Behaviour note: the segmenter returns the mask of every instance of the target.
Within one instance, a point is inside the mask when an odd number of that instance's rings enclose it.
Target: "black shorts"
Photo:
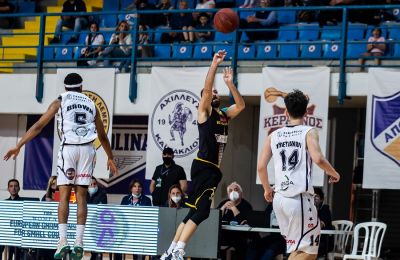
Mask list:
[[[188,200],[185,204],[189,207],[194,209],[198,209],[209,210],[214,193],[218,185],[222,178],[222,174],[219,168],[212,164],[195,159],[194,159],[192,164],[191,171],[191,178],[193,186],[193,190]]]

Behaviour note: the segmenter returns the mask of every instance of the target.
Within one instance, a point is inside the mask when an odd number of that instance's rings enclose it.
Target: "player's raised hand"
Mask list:
[[[267,202],[272,202],[273,200],[273,192],[272,188],[269,187],[265,189],[264,192],[264,197]]]
[[[15,147],[11,149],[5,154],[5,155],[3,159],[6,161],[11,157],[12,157],[14,161],[18,155],[20,151],[20,148],[16,147]]]
[[[233,71],[231,67],[226,67],[225,69],[224,67],[223,74],[223,79],[226,84],[233,83]]]
[[[330,176],[329,179],[329,183],[335,183],[339,182],[340,178],[340,176],[337,172],[334,176]]]
[[[215,54],[214,55],[213,59],[213,63],[216,63],[218,65],[222,63],[227,53],[225,50],[221,50],[219,51]]]
[[[113,159],[108,159],[107,162],[107,170],[109,170],[112,174],[113,176],[117,176],[119,174],[118,171],[118,170],[115,163]]]

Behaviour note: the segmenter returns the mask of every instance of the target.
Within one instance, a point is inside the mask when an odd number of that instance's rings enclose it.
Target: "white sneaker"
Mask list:
[[[83,255],[84,255],[83,244],[82,240],[78,239],[76,239],[74,243],[74,245],[73,249],[71,253],[71,258],[74,260],[78,260],[82,259]]]
[[[165,251],[160,258],[160,260],[167,260],[171,259],[171,254],[168,253],[168,251]]]
[[[54,259],[61,259],[65,257],[68,252],[69,252],[70,248],[68,244],[67,239],[60,239],[58,242],[57,249],[54,255]]]
[[[171,254],[172,254],[172,256],[171,260],[184,260],[183,256],[185,255],[185,251],[182,249],[176,249],[178,250],[173,250]]]

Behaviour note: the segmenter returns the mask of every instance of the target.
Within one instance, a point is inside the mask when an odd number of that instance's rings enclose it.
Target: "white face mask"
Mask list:
[[[133,194],[132,192],[132,197],[136,199],[140,197],[142,195],[140,194]]]
[[[233,191],[229,194],[229,198],[231,201],[235,201],[239,199],[239,193],[237,191]]]
[[[95,194],[98,190],[98,187],[89,187],[88,189],[88,193],[91,195]]]
[[[177,203],[181,201],[181,196],[172,196],[171,198],[174,203]]]

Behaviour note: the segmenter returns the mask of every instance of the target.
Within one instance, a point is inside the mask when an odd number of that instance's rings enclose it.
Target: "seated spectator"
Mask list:
[[[152,28],[154,28],[156,25],[157,27],[157,19],[154,19],[155,14],[153,13],[148,13],[146,14],[140,14],[138,23],[140,24],[144,24]],[[154,4],[148,2],[148,0],[138,0],[136,7],[137,7],[137,10],[155,10],[156,8]]]
[[[222,223],[233,225],[242,225],[247,224],[248,217],[253,211],[251,204],[243,198],[243,191],[241,187],[237,182],[232,182],[227,188],[227,195],[229,199],[222,201],[218,206],[222,213]],[[221,230],[221,246],[227,246],[235,248],[235,254],[238,259],[244,259],[246,252],[248,234],[245,233],[226,230]]]
[[[136,179],[135,179],[130,183],[129,188],[130,194],[129,194],[122,198],[121,205],[142,206],[152,206],[151,200],[146,196],[142,194],[143,186],[140,180]]]
[[[54,201],[54,195],[57,189],[57,176],[51,176],[48,181],[48,183],[45,195],[42,197],[41,201],[47,201],[49,202]]]
[[[198,10],[202,11],[202,9],[214,9],[216,7],[215,2],[214,0],[200,0],[200,2],[196,5],[195,9]],[[198,12],[193,12],[193,18],[194,20],[198,20],[199,14]],[[214,13],[210,12],[208,12],[207,11],[208,17],[213,17]]]
[[[91,181],[89,188],[88,186],[88,190],[87,203],[90,204],[106,204],[108,203],[107,198],[107,194],[105,189],[101,187],[99,187],[97,180],[93,175]]]
[[[157,26],[170,26],[170,23],[171,13],[161,13],[163,14],[158,14],[156,15],[158,20],[157,22]],[[170,0],[161,0],[160,2],[156,7],[157,10],[170,10],[174,9],[174,8],[171,3]]]
[[[331,212],[329,208],[329,205],[323,204],[324,198],[324,194],[321,188],[314,188],[314,202],[316,207],[318,211],[318,216],[320,220],[321,230],[334,230],[334,228],[332,224],[332,219]],[[330,235],[322,234],[320,240],[318,252],[318,257],[327,256],[327,254],[333,250],[334,244],[334,235]]]
[[[196,39],[201,42],[209,41],[212,40],[212,32],[213,28],[212,27],[209,23],[209,17],[207,13],[201,13],[199,16],[199,23],[196,27],[196,30],[209,30],[207,31],[201,31],[195,32]]]
[[[138,40],[137,45],[138,43],[137,50],[137,57],[147,58],[148,57],[152,57],[153,55],[152,50],[152,46],[148,45],[149,43],[150,45],[150,37],[147,31],[148,31],[148,27],[145,25],[139,25],[138,30],[139,31]],[[130,64],[130,61],[127,62]]]
[[[110,39],[109,46],[104,49],[104,50],[99,52],[99,59],[108,58],[104,60],[104,67],[110,67],[113,60],[109,59],[116,58],[123,58],[118,68],[118,72],[122,71],[123,67],[127,73],[129,66],[129,61],[131,57],[132,40],[130,30],[129,24],[125,21],[120,21],[116,29],[115,33],[113,33]]]
[[[184,204],[185,199],[184,198],[184,194],[180,186],[181,185],[175,184],[170,187],[168,195],[168,200],[166,206],[171,208],[175,208],[179,209],[180,208],[185,207],[185,202]]]
[[[377,57],[380,57],[384,55],[386,48],[385,39],[382,35],[381,37],[382,32],[380,28],[375,28],[372,32],[372,36],[368,37],[367,52],[363,53],[362,56],[365,57],[372,57],[370,56],[376,57],[375,60],[375,65],[380,65],[381,63],[380,59]],[[365,70],[364,69],[365,59],[360,57],[359,62],[361,67],[361,71]]]
[[[255,15],[248,16],[246,20],[241,19],[241,27],[244,29],[274,29],[278,28],[277,13],[278,12],[265,10],[261,11],[257,11]],[[275,39],[277,35],[277,31],[274,30],[270,31],[245,31],[250,41],[253,42],[259,40],[270,40]],[[273,0],[260,0],[260,8],[266,8],[275,6]]]
[[[80,66],[88,66],[96,64],[96,60],[86,60],[87,59],[92,58],[96,59],[98,57],[99,53],[103,48],[103,46],[101,46],[105,44],[104,36],[100,33],[98,32],[99,30],[98,24],[94,22],[92,22],[89,27],[90,31],[88,34],[85,39],[85,46],[84,53],[79,57],[85,60],[78,60],[77,65]]]
[[[192,30],[194,29],[193,24],[194,23],[193,18],[191,13],[173,13],[171,17],[170,26],[172,30]],[[194,32],[192,31],[186,31],[184,32],[170,32],[170,36],[173,40],[177,40],[187,42],[194,42]],[[179,4],[179,9],[182,10],[187,10],[188,8],[188,4],[185,0],[181,0]]]
[[[87,26],[88,22],[88,18],[84,16],[66,16],[61,16],[57,23],[55,32],[54,37],[49,43],[59,43],[61,40],[62,27],[67,27],[74,30],[74,32],[71,38],[67,42],[67,44],[72,43],[77,43],[79,39],[79,34],[82,29]],[[62,12],[87,12],[85,3],[81,0],[66,0],[63,5]]]
[[[13,4],[8,2],[8,0],[0,0],[0,14],[10,14],[15,12],[15,5]],[[1,17],[0,20],[0,28],[4,29],[8,29],[13,27],[14,19],[13,17]]]
[[[250,243],[247,251],[246,260],[274,260],[278,255],[285,254],[286,250],[286,241],[284,237],[279,233],[272,232],[267,234],[261,234],[263,237],[256,239]],[[279,228],[273,208],[272,203],[268,203],[265,211],[266,219],[266,227],[275,228]]]

